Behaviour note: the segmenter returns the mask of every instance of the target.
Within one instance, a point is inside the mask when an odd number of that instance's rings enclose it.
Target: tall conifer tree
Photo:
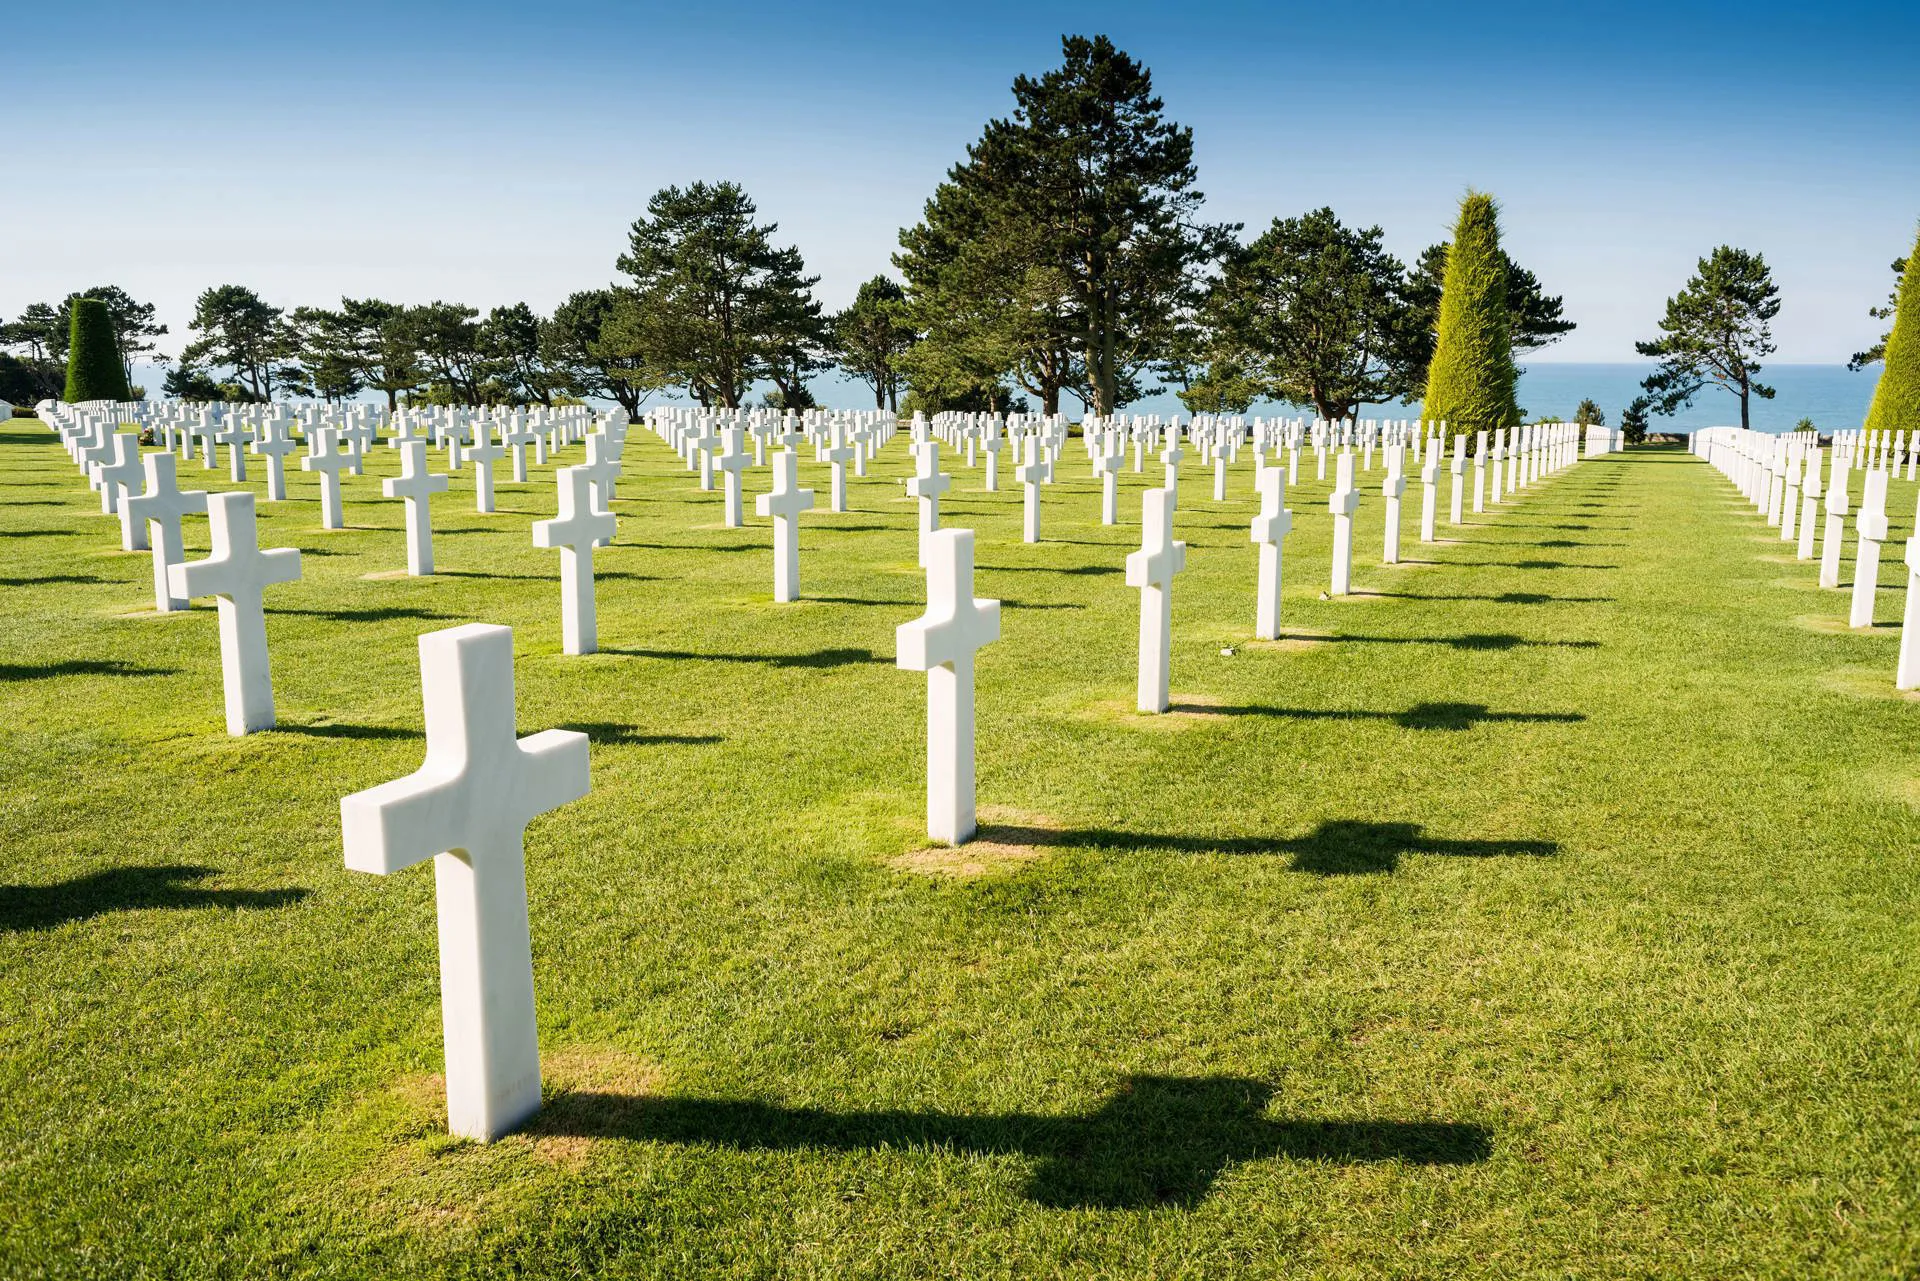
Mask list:
[[[1434,353],[1428,372],[1423,417],[1448,422],[1450,432],[1490,431],[1519,423],[1516,394],[1517,369],[1512,358],[1512,323],[1508,305],[1508,264],[1499,244],[1498,209],[1491,195],[1470,191],[1464,199],[1446,264]]]
[[[1886,342],[1883,369],[1865,420],[1865,427],[1874,430],[1920,430],[1920,268],[1920,240],[1916,240],[1915,252],[1907,258],[1895,304],[1892,330]]]
[[[67,376],[64,399],[68,404],[96,400],[126,401],[131,399],[131,392],[116,340],[110,311],[106,303],[97,299],[76,298],[71,301],[71,313]]]

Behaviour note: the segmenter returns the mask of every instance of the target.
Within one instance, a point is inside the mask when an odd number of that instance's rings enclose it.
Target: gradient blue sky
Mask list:
[[[1510,251],[1565,300],[1579,331],[1535,360],[1626,360],[1699,256],[1721,241],[1766,253],[1783,290],[1778,361],[1839,362],[1878,332],[1865,310],[1889,292],[1888,262],[1910,249],[1920,214],[1920,4],[1366,5],[1077,5],[859,6],[744,2],[673,7],[556,1],[538,4],[38,4],[7,16],[7,196],[0,198],[0,313],[106,281],[158,304],[178,349],[196,292],[214,283],[246,283],[279,304],[331,303],[341,295],[552,306],[572,290],[608,282],[627,227],[662,184],[735,178],[806,257],[831,307],[888,264],[897,233],[989,116],[1008,113],[1012,76],[1053,66],[1062,32],[1106,33],[1150,66],[1172,117],[1193,127],[1210,215],[1249,228],[1327,203],[1349,222],[1383,225],[1389,246],[1407,259],[1446,234],[1461,191],[1473,184],[1501,198]]]

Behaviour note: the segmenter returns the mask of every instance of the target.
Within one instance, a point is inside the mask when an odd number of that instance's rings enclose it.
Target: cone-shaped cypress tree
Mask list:
[[[1908,259],[1895,302],[1894,324],[1887,343],[1883,369],[1865,420],[1866,429],[1920,430],[1920,240],[1916,240],[1915,251]]]
[[[68,403],[96,400],[128,401],[132,396],[120,355],[110,313],[105,303],[96,299],[80,298],[72,302],[67,377],[64,400]]]
[[[1507,305],[1508,265],[1499,243],[1496,202],[1487,194],[1470,191],[1464,199],[1447,261],[1438,316],[1436,345],[1429,369],[1422,417],[1447,421],[1451,434],[1515,426],[1519,420],[1516,393],[1517,371],[1512,358],[1511,321]]]

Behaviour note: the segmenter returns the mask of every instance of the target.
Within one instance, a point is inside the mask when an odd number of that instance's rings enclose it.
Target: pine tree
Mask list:
[[[63,398],[68,404],[96,400],[125,401],[133,399],[116,340],[110,311],[105,303],[97,299],[77,298],[71,301],[67,379]]]
[[[1920,430],[1920,270],[1910,269],[1903,273],[1895,304],[1893,328],[1886,342],[1883,369],[1865,420],[1865,428],[1872,430]],[[1908,264],[1920,263],[1920,241],[1916,242],[1915,253],[1906,260]]]
[[[1470,191],[1463,201],[1445,271],[1434,354],[1429,368],[1423,414],[1428,420],[1444,420],[1455,434],[1515,426],[1520,419],[1516,396],[1517,370],[1512,358],[1511,318],[1508,307],[1508,263],[1499,245],[1498,208],[1491,195]]]

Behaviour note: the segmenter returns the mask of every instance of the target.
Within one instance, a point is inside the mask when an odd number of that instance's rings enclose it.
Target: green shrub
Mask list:
[[[97,299],[77,298],[71,303],[70,340],[66,386],[63,399],[68,403],[96,400],[126,401],[132,398],[109,311],[105,303]]]
[[[1463,200],[1445,271],[1437,325],[1436,345],[1430,365],[1422,415],[1425,419],[1446,421],[1452,434],[1488,431],[1518,425],[1517,370],[1512,357],[1511,319],[1508,308],[1508,263],[1500,248],[1496,204],[1490,195],[1470,191]]]
[[[1895,304],[1894,324],[1887,341],[1883,369],[1864,423],[1867,429],[1920,430],[1920,240],[1916,240],[1915,253],[1907,259],[1908,269],[1903,273]]]

